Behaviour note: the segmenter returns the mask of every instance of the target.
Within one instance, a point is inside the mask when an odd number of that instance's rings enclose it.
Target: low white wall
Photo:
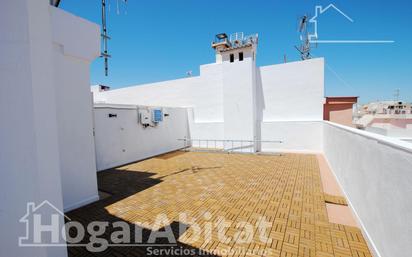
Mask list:
[[[194,122],[196,123],[191,122],[190,125],[190,133],[191,139],[200,139],[219,140],[223,140],[224,138],[224,123],[222,122]]]
[[[402,141],[328,122],[324,122],[324,153],[330,165],[361,223],[364,230],[380,256],[391,257],[412,256],[412,185],[412,145]]]
[[[273,152],[291,152],[314,153],[322,152],[323,146],[323,121],[274,121],[272,122],[262,122],[261,125],[262,140],[271,141],[279,140],[283,143],[262,143],[262,151]]]
[[[373,133],[374,133],[387,136],[388,131],[386,129],[377,127],[366,127],[365,130],[366,131]]]
[[[101,105],[94,108],[95,141],[96,151],[97,171],[99,171],[118,166],[182,148],[185,142],[177,140],[189,137],[189,128],[187,116],[187,110],[183,108],[164,108],[164,112],[170,114],[155,127],[150,127],[144,128],[138,121],[138,111],[136,106],[106,105]],[[118,117],[109,118],[109,114],[116,114]]]

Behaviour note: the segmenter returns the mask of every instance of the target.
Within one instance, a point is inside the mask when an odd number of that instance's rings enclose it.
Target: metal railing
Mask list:
[[[244,32],[237,32],[230,35],[229,41],[231,44],[232,45],[239,45],[252,44],[257,43],[258,36],[257,34],[247,35],[246,36],[242,33]],[[234,42],[238,42],[237,44]]]
[[[252,153],[259,152],[261,147],[261,143],[268,143],[279,144],[283,142],[279,140],[232,140],[210,139],[192,139],[184,138],[182,139],[178,139],[178,141],[184,141],[184,149],[194,151],[210,151],[225,152],[229,153],[233,152],[240,153]]]

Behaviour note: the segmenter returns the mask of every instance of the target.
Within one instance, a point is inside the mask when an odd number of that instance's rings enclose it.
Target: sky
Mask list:
[[[333,4],[354,21],[352,22],[331,8],[317,18],[318,40],[389,40],[395,43],[373,44],[316,44],[312,51],[313,57],[325,57],[325,96],[359,96],[362,103],[379,100],[393,100],[397,88],[400,93],[400,100],[412,102],[412,1],[400,0],[385,1],[369,0],[360,1],[350,0],[327,1],[297,0],[255,0],[251,1],[191,0],[128,0],[126,5],[120,0],[106,0],[108,4],[107,26],[109,37],[109,54],[113,55],[109,62],[109,76],[105,77],[103,59],[99,58],[91,64],[91,84],[102,84],[115,88],[186,77],[187,71],[191,70],[194,75],[199,75],[199,65],[213,63],[215,58],[211,44],[216,34],[223,32],[227,33],[242,32],[246,34],[259,33],[259,42],[257,56],[257,65],[262,66],[283,63],[285,54],[287,61],[296,61],[301,58],[294,46],[300,44],[298,29],[298,19],[304,15],[314,16],[316,5],[324,7]],[[61,0],[60,8],[91,21],[101,24],[101,0]]]

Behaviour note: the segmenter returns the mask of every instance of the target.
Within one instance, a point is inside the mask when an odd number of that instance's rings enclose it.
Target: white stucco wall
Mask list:
[[[272,121],[296,120],[305,121],[310,121],[323,120],[324,83],[324,58],[317,58],[310,60],[286,63],[277,65],[265,66],[259,68],[261,88],[262,92],[257,92],[260,97],[263,121],[267,122]]]
[[[195,139],[232,139],[241,140],[277,138],[283,140],[282,149],[312,152],[318,152],[321,144],[321,138],[316,129],[312,129],[313,125],[307,125],[309,129],[300,131],[301,121],[321,121],[323,117],[324,85],[324,62],[322,58],[256,68],[253,56],[245,54],[245,58],[243,62],[237,60],[233,63],[226,61],[219,64],[214,63],[200,66],[200,76],[196,77],[128,87],[94,94],[96,102],[143,105],[190,107],[193,114],[189,115],[190,125],[190,136]],[[305,143],[297,147],[297,139],[303,139]],[[296,121],[298,123],[279,123],[274,127],[273,122],[289,122]],[[293,124],[300,125],[295,128]]]
[[[52,75],[54,70],[51,26],[48,0],[37,1],[27,0],[7,0],[1,1],[0,14],[0,113],[1,117],[0,138],[0,256],[20,257],[25,256],[48,257],[67,257],[67,249],[63,247],[18,247],[19,237],[26,236],[26,225],[18,221],[26,214],[28,202],[40,203],[47,200],[62,211],[63,207],[60,170],[57,112],[56,107],[57,98],[55,92],[56,84]],[[44,210],[43,214],[53,214],[52,210]],[[64,219],[60,215],[59,222],[63,225]]]
[[[54,80],[56,84],[56,91],[57,117],[59,132],[59,153],[62,178],[63,200],[65,210],[70,210],[94,201],[98,200],[93,132],[92,99],[89,86],[90,76],[90,62],[100,55],[100,31],[98,25],[82,19],[57,8],[51,8],[51,13],[53,45]]]
[[[386,129],[377,127],[366,127],[365,130],[366,131],[373,133],[374,133],[387,136],[388,132]]]
[[[230,140],[254,140],[256,132],[256,99],[255,101],[256,84],[255,69],[256,65],[252,55],[246,55],[243,61],[239,61],[237,57],[240,50],[241,51],[245,52],[245,49],[228,51],[224,56],[222,65],[223,83],[223,101],[224,123],[224,131],[225,139]],[[234,63],[229,62],[226,57],[230,54],[234,54],[236,57]]]
[[[324,153],[330,165],[361,223],[363,228],[379,255],[387,257],[412,256],[412,222],[410,218],[412,214],[412,145],[406,142],[328,122],[324,124]]]
[[[223,95],[222,80],[221,65],[211,64],[200,66],[200,76],[160,82],[142,85],[127,87],[98,93],[94,95],[94,102],[99,103],[126,104],[156,106],[183,107],[194,107],[194,117],[197,122],[212,122],[223,121]]]
[[[290,152],[313,153],[321,153],[323,150],[323,121],[275,121],[273,122],[262,122],[261,126],[262,140],[269,141],[274,141],[281,140],[283,143],[262,143],[262,151],[273,152]]]
[[[164,120],[154,127],[150,127],[144,128],[138,121],[138,108],[146,108],[142,107],[120,105],[96,105],[94,112],[95,138],[96,148],[97,170],[102,170],[118,166],[182,148],[185,142],[177,140],[189,137],[189,127],[186,108],[163,108],[164,112],[170,114]],[[109,118],[109,114],[116,114],[118,117]]]

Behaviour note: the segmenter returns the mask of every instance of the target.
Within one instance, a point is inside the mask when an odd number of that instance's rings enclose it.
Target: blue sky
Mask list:
[[[204,0],[128,0],[127,6],[121,3],[117,9],[117,0],[108,0],[110,7],[108,18],[108,33],[113,38],[109,42],[109,51],[112,56],[109,66],[109,76],[105,78],[102,59],[95,60],[91,67],[91,84],[106,84],[113,88],[185,77],[188,70],[192,70],[194,75],[199,75],[199,65],[214,62],[214,53],[210,46],[215,34],[222,32],[230,33],[241,31],[247,34],[259,33],[259,43],[257,61],[259,66],[282,63],[285,53],[289,61],[299,60],[299,56],[293,45],[298,45],[297,19],[304,14],[315,15],[315,5],[328,6],[331,2],[353,19],[353,24],[332,10],[324,13],[318,20],[319,39],[348,40],[395,40],[394,44],[319,44],[312,52],[314,56],[326,58],[327,67],[325,69],[325,95],[358,95],[363,103],[376,100],[393,99],[395,89],[400,88],[401,100],[412,101],[412,3],[404,0],[382,1],[356,1],[352,0],[336,1],[287,0],[279,1],[272,0],[234,1]],[[60,7],[84,18],[100,24],[101,15],[100,0],[61,0]]]

